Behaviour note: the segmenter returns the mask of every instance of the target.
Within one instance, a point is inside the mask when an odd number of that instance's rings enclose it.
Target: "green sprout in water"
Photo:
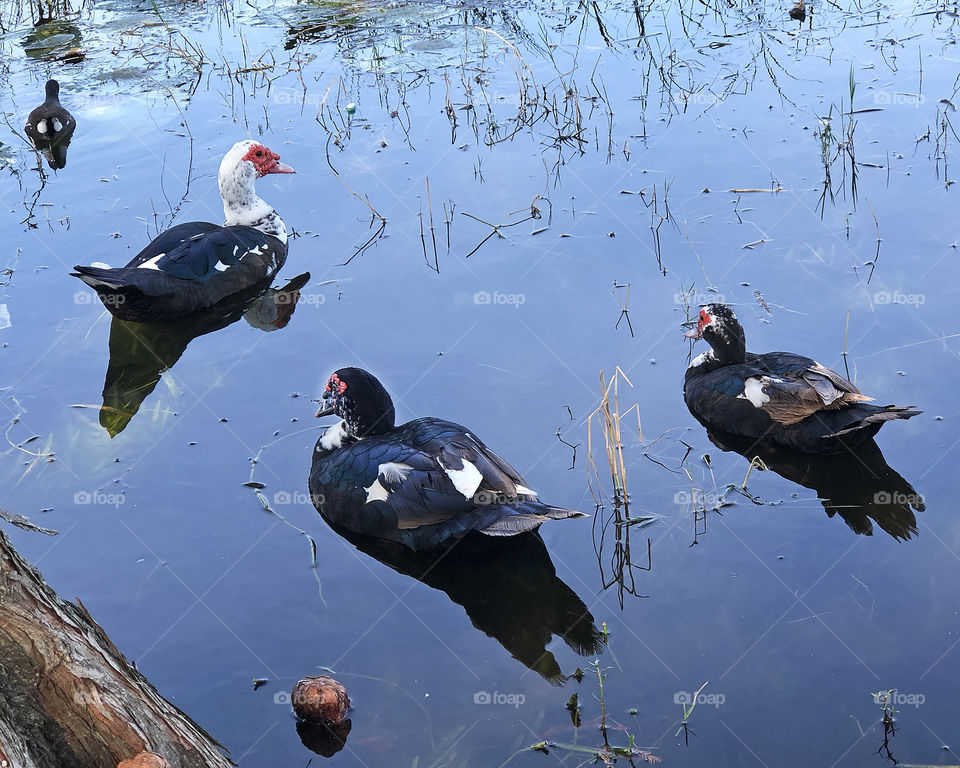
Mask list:
[[[881,706],[883,714],[883,724],[892,724],[894,719],[893,716],[897,711],[892,703],[893,695],[897,689],[888,689],[890,690],[876,692],[872,693],[875,702]]]
[[[684,701],[680,701],[682,708],[682,719],[679,727],[675,735],[675,737],[682,733],[684,734],[685,744],[689,745],[689,737],[690,733],[694,733],[689,727],[689,720],[695,709],[700,694],[708,684],[706,680],[692,695],[689,702]]]
[[[894,757],[890,748],[889,742],[896,734],[893,715],[897,712],[894,705],[894,694],[897,689],[882,690],[871,694],[875,702],[881,706],[882,710],[882,721],[884,728],[884,734],[882,743],[878,748],[875,754],[882,754],[895,765],[898,761]]]
[[[633,766],[635,757],[651,764],[659,763],[661,758],[648,751],[635,746],[635,736],[624,729],[628,741],[623,747],[609,743],[607,705],[604,686],[607,676],[608,667],[601,667],[598,658],[589,663],[596,674],[598,689],[596,697],[600,709],[599,727],[603,741],[602,745],[594,747],[576,744],[556,743],[545,740],[528,746],[527,751],[537,751],[548,755],[551,748],[571,753],[585,755],[592,761],[609,768],[616,765],[618,758],[626,758]],[[580,697],[575,692],[567,702],[566,707],[570,714],[574,727],[579,729],[582,725]],[[582,671],[578,669],[572,676],[580,683],[584,676]],[[635,714],[636,710],[631,710],[631,714]]]

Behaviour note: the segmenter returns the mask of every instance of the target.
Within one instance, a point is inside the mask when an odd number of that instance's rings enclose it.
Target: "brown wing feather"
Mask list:
[[[850,382],[835,372],[815,362],[811,365],[801,370],[787,372],[777,377],[764,376],[752,377],[761,380],[763,394],[770,399],[761,406],[773,420],[786,426],[797,423],[822,410],[835,410],[853,403],[874,399],[864,395]]]
[[[856,386],[836,372],[815,361],[803,374],[803,378],[820,393],[825,405],[829,405],[838,399],[842,398],[845,403],[868,401],[875,399],[862,394]]]

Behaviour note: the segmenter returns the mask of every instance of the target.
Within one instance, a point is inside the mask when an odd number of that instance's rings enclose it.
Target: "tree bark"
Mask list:
[[[219,744],[190,718],[160,696],[150,683],[127,661],[78,599],[75,605],[58,597],[35,568],[17,553],[4,533],[0,530],[0,766],[5,759],[10,768],[109,768],[146,750],[160,754],[172,768],[225,768],[234,765],[223,753]]]

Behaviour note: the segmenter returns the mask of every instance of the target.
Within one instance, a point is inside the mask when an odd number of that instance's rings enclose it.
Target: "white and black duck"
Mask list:
[[[520,474],[462,425],[435,418],[419,418],[396,427],[394,406],[387,391],[372,374],[357,368],[342,368],[330,376],[323,394],[324,402],[316,416],[338,415],[342,420],[324,431],[315,447],[309,481],[312,500],[324,517],[335,525],[360,534],[399,542],[419,552],[449,545],[474,531],[491,536],[512,536],[537,529],[544,521],[585,516],[581,512],[544,504],[526,484]]]
[[[30,112],[24,130],[37,150],[43,154],[51,168],[56,170],[65,167],[68,147],[76,126],[76,120],[61,104],[59,100],[60,87],[57,80],[49,79],[45,87],[45,101]]]
[[[162,321],[207,309],[235,294],[272,278],[283,265],[287,254],[287,229],[277,212],[256,194],[255,181],[266,175],[295,173],[292,168],[280,162],[277,154],[258,142],[247,140],[235,144],[225,155],[220,166],[218,180],[225,213],[225,223],[190,222],[177,225],[160,234],[124,267],[77,266],[74,274],[94,289],[108,310],[121,319],[140,322]]]
[[[908,419],[922,412],[911,407],[874,405],[847,379],[809,358],[785,352],[747,353],[744,330],[729,306],[711,303],[701,309],[696,327],[685,335],[690,338],[706,340],[712,348],[691,362],[685,374],[684,399],[691,413],[704,425],[730,434],[760,439],[806,452],[838,452],[875,435],[885,422],[898,419]]]

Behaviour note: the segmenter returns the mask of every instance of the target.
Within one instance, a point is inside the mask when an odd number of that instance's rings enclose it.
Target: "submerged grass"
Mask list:
[[[640,418],[639,405],[635,404],[621,414],[619,396],[620,381],[624,381],[632,389],[633,385],[618,365],[614,374],[608,383],[602,370],[600,374],[601,396],[599,406],[588,416],[588,480],[596,503],[601,503],[594,489],[590,473],[591,469],[602,494],[609,498],[615,508],[623,508],[625,517],[629,519],[629,495],[627,489],[626,467],[623,456],[623,436],[621,430],[621,421],[635,410],[637,422],[637,437],[642,442],[642,428]],[[597,420],[603,442],[603,453],[609,472],[611,484],[611,493],[605,494],[593,450],[593,418]]]
[[[623,607],[625,594],[639,596],[634,574],[635,570],[652,570],[652,542],[648,537],[646,549],[647,564],[634,563],[631,542],[631,529],[648,526],[659,518],[654,515],[631,516],[621,424],[623,419],[636,412],[638,441],[643,441],[638,403],[624,411],[620,411],[619,392],[620,380],[633,387],[619,365],[608,383],[603,372],[600,373],[601,395],[600,404],[587,418],[587,474],[588,486],[596,504],[596,513],[593,520],[593,540],[604,589],[617,585],[619,604]],[[596,417],[603,442],[603,453],[610,480],[609,490],[604,483],[594,452],[593,426]],[[608,568],[604,551],[611,535],[613,539]],[[611,505],[610,512],[606,512],[604,500]]]
[[[549,754],[553,750],[573,755],[583,756],[587,762],[597,763],[609,768],[616,765],[619,760],[624,759],[634,766],[637,759],[649,764],[657,764],[662,760],[649,749],[637,747],[634,734],[618,724],[617,730],[624,731],[627,740],[625,744],[611,744],[610,739],[605,684],[610,667],[602,667],[598,659],[593,659],[589,665],[596,677],[597,693],[593,696],[598,705],[599,719],[595,721],[602,737],[602,744],[594,746],[572,743],[564,743],[544,740],[531,745],[525,751],[534,751]],[[573,725],[578,731],[583,725],[581,713],[583,708],[579,695],[575,693],[571,696],[566,705],[566,709],[570,712]],[[572,676],[581,683],[588,676],[579,668]],[[499,767],[502,768],[520,753],[516,753]]]

